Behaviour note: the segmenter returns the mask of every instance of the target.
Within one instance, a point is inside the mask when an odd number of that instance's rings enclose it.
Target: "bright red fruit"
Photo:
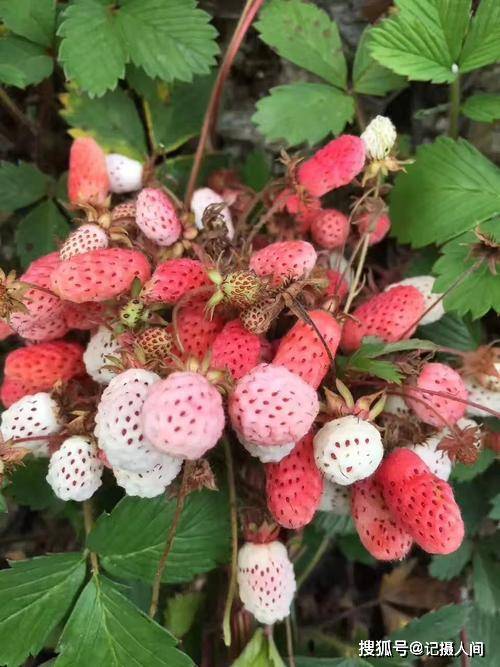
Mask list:
[[[344,246],[348,237],[350,229],[350,223],[348,217],[335,209],[332,208],[328,209],[324,209],[315,216],[311,223],[311,234],[315,243],[326,249],[334,249]]]
[[[200,301],[199,302],[187,304],[179,309],[176,322],[177,328],[177,334],[185,353],[201,359],[208,353],[216,337],[220,332],[224,325],[224,320],[216,314],[212,319],[208,319],[205,310],[206,303]]]
[[[386,235],[390,231],[391,223],[388,215],[384,214],[378,216],[374,216],[369,213],[365,213],[358,221],[358,227],[360,234],[370,233],[369,241],[369,245],[373,245],[379,243]]]
[[[345,278],[345,276],[341,271],[337,271],[329,268],[326,272],[326,277],[328,280],[328,286],[325,292],[326,297],[331,298],[337,298],[339,302],[343,302],[349,291],[349,286]]]
[[[224,369],[228,370],[233,379],[239,379],[257,365],[261,361],[262,353],[262,341],[261,337],[246,330],[239,320],[233,320],[225,325],[221,332],[217,335],[213,343],[211,353],[211,366],[218,369]]]
[[[297,279],[308,276],[315,265],[317,257],[316,252],[311,244],[305,241],[284,241],[271,244],[253,253],[250,259],[250,268],[259,276],[272,276],[273,285],[280,285],[287,279]]]
[[[150,279],[145,285],[141,296],[146,303],[151,303],[160,302],[173,304],[178,302],[183,296],[192,290],[211,284],[203,265],[199,260],[185,258],[167,260],[157,266]]]
[[[90,137],[85,137],[74,140],[70,153],[68,181],[68,194],[71,204],[84,204],[103,205],[108,195],[110,186],[106,163],[105,154],[95,140]]]
[[[5,361],[4,374],[6,378],[31,385],[38,391],[48,390],[59,380],[66,381],[74,377],[84,374],[85,370],[82,359],[83,355],[83,349],[79,344],[65,341],[55,341],[46,343],[41,343],[19,348],[14,350],[8,354]]]

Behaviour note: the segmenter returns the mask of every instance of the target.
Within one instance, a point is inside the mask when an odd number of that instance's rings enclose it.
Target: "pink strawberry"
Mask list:
[[[66,324],[68,329],[85,330],[89,330],[94,329],[102,323],[105,311],[105,305],[101,303],[91,302],[87,302],[80,304],[76,304],[69,302],[63,302],[63,311]]]
[[[145,256],[139,251],[120,248],[106,248],[91,251],[84,254],[76,255],[61,263],[52,274],[52,290],[63,299],[77,303],[105,301],[120,295],[129,290],[134,279],[138,278],[143,283],[150,277],[150,266]]]
[[[158,450],[173,457],[179,457],[192,460],[197,459],[215,446],[222,434],[225,423],[225,418],[221,395],[217,390],[203,375],[193,372],[174,372],[166,379],[155,383],[147,395],[142,410],[142,427],[144,435]]]
[[[216,337],[220,332],[224,325],[224,321],[220,316],[216,315],[211,319],[207,318],[205,310],[205,303],[200,301],[184,305],[180,308],[177,314],[177,334],[185,353],[201,359],[208,353]]]
[[[408,384],[405,390],[405,400],[420,420],[438,428],[455,424],[458,420],[464,416],[467,408],[467,402],[468,392],[462,379],[458,373],[450,367],[441,363],[426,363],[416,381],[415,388]],[[449,395],[450,399],[424,392],[427,389]],[[454,401],[452,397],[460,398],[462,402]]]
[[[229,413],[233,427],[242,443],[272,448],[298,442],[310,429],[319,411],[319,405],[316,391],[297,375],[285,368],[274,364],[260,364],[240,379],[229,399]]]
[[[390,229],[391,223],[387,214],[375,215],[375,216],[369,213],[365,213],[358,221],[358,228],[361,235],[370,232],[369,245],[373,245],[378,243],[386,236]]]
[[[211,353],[211,364],[214,368],[221,369],[226,369],[231,375],[233,379],[238,380],[252,369],[260,362],[262,354],[262,344],[261,337],[246,330],[239,320],[233,320],[225,325],[221,332],[217,335],[213,342]]]
[[[304,321],[299,320],[281,340],[273,364],[284,366],[299,376],[314,388],[318,389],[330,366],[330,359],[324,345],[326,345],[334,358],[340,340],[341,328],[333,316],[325,311],[315,310],[308,313],[323,338],[324,342],[320,340],[318,334],[312,326]]]
[[[351,497],[352,509],[352,515],[360,540],[371,555],[380,561],[402,560],[409,552],[413,543],[411,535],[395,520],[384,499],[379,483],[372,477],[353,484]]]
[[[185,258],[167,260],[157,266],[150,279],[143,288],[142,297],[145,303],[151,303],[160,302],[172,304],[176,303],[187,293],[203,286],[211,284],[203,264],[197,260]]]
[[[104,152],[92,137],[83,137],[73,141],[70,154],[68,181],[68,194],[71,204],[84,204],[103,205],[108,195],[110,187]]]
[[[104,229],[98,225],[93,223],[89,223],[82,225],[71,233],[61,247],[59,253],[62,261],[68,260],[75,255],[85,253],[91,250],[108,247],[109,243],[108,237]]]
[[[328,285],[325,292],[325,296],[329,298],[334,298],[338,299],[338,302],[343,302],[349,291],[349,285],[346,280],[345,276],[342,272],[331,269],[326,270],[326,277],[328,280]]]
[[[377,471],[375,478],[380,485],[385,502],[393,516],[425,551],[434,554],[449,554],[459,548],[464,536],[464,525],[451,488],[448,483],[433,475],[419,456],[407,449],[395,449],[384,461]]]
[[[286,618],[289,614],[296,588],[296,584],[293,566],[288,556],[286,548],[281,542],[273,541],[266,543],[257,543],[247,542],[239,549],[237,579],[240,598],[246,610],[252,614],[258,622],[271,625]]]
[[[33,393],[50,390],[57,381],[66,381],[84,374],[85,370],[82,359],[83,349],[79,344],[62,341],[41,343],[15,349],[7,355],[4,370],[4,376],[10,380],[21,383],[30,389],[27,393]]]
[[[178,216],[174,205],[170,199],[162,190],[153,188],[145,188],[139,193],[136,204],[136,223],[146,237],[154,241],[161,246],[169,246],[176,242],[182,233],[182,226]]]
[[[317,259],[316,251],[310,243],[303,241],[286,241],[273,243],[253,253],[250,259],[250,268],[259,276],[272,276],[273,284],[278,286],[288,279],[296,279],[307,277],[314,267]]]
[[[304,199],[288,188],[278,195],[278,200],[282,202],[283,208],[292,216],[296,219],[300,226],[299,231],[303,234],[307,233],[310,229],[311,223],[318,214],[321,209],[321,203],[318,198],[309,196]]]
[[[26,395],[32,394],[36,392],[29,384],[22,381],[14,380],[5,377],[0,389],[0,399],[5,408],[8,408]]]
[[[319,505],[322,496],[323,482],[321,474],[315,465],[312,445],[313,437],[311,432],[298,442],[290,454],[277,463],[269,463],[265,466],[266,474],[266,488],[268,508],[276,521],[285,528],[296,529],[307,525],[312,519]]]
[[[363,168],[365,161],[365,147],[363,141],[358,137],[350,135],[343,135],[328,143],[325,147],[316,152],[311,158],[303,163],[298,170],[298,181],[309,193],[317,197],[321,197],[329,191],[350,183],[353,179]]]
[[[350,223],[347,216],[333,208],[321,210],[314,218],[311,223],[311,234],[314,241],[323,248],[332,249],[344,246],[349,235],[350,229]]]
[[[374,296],[360,306],[353,312],[352,319],[347,320],[343,329],[341,345],[346,352],[352,352],[360,347],[364,338],[368,336],[376,336],[387,342],[393,342],[410,337],[417,327],[419,319],[425,308],[423,295],[416,288],[409,286],[399,286]]]
[[[2,319],[0,319],[0,341],[2,341],[6,339],[10,336],[14,334],[14,331],[6,321]]]

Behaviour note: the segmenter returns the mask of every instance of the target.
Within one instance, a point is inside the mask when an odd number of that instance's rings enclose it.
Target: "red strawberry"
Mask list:
[[[246,330],[239,320],[233,320],[225,325],[221,332],[215,337],[212,347],[211,365],[215,368],[220,369],[227,369],[231,375],[233,379],[237,380],[247,373],[261,361],[262,353],[262,344],[261,337]]]
[[[358,137],[350,135],[343,135],[328,143],[325,147],[316,152],[313,156],[299,167],[298,174],[298,181],[310,194],[319,197],[334,189],[350,183],[353,179],[363,168],[365,161],[365,147],[363,141]]]
[[[53,272],[61,263],[59,252],[53,252],[36,259],[31,263],[21,278],[27,282],[32,283],[50,290],[51,284],[51,277]]]
[[[299,320],[281,340],[273,363],[284,366],[299,376],[314,388],[318,388],[330,366],[330,360],[324,345],[311,325]],[[333,316],[325,311],[318,310],[307,313],[321,334],[333,357],[335,356],[341,335],[341,328]]]
[[[86,372],[82,361],[83,349],[79,344],[62,341],[35,344],[14,350],[7,355],[4,370],[5,377],[16,382],[21,383],[30,388],[29,393],[50,390],[58,380],[67,381]]]
[[[376,295],[357,308],[353,313],[352,319],[347,320],[343,329],[341,347],[347,352],[352,352],[360,347],[364,338],[368,336],[376,336],[387,342],[393,342],[410,337],[417,327],[418,321],[425,308],[423,295],[416,288],[409,286],[397,286],[388,291]]]
[[[416,388],[423,390],[427,389],[440,392],[463,400],[460,402],[431,394],[427,394],[423,391],[416,391],[410,384],[405,390],[405,400],[421,421],[436,427],[448,426],[454,424],[465,415],[467,407],[466,403],[468,392],[462,379],[458,373],[450,367],[441,363],[426,363],[416,381]]]
[[[348,237],[350,229],[350,223],[348,217],[335,209],[332,208],[328,209],[324,209],[315,216],[311,223],[311,233],[314,241],[323,248],[332,249],[344,246]]]
[[[419,546],[429,553],[436,554],[449,554],[459,548],[464,536],[464,525],[450,485],[432,474],[429,469],[416,454],[406,449],[396,449],[387,457],[379,468],[375,477],[381,487],[385,502],[395,518],[412,536]]]
[[[14,334],[14,332],[10,325],[4,320],[0,318],[0,341],[2,341]]]
[[[72,204],[84,204],[103,205],[108,195],[110,187],[107,169],[105,155],[99,145],[90,137],[75,139],[71,147],[68,180],[68,191],[69,199]]]
[[[224,325],[224,321],[220,316],[216,315],[211,319],[207,319],[204,302],[199,301],[181,307],[177,314],[177,334],[185,353],[201,359],[208,353],[216,337],[222,329]]]
[[[278,200],[282,202],[283,208],[292,216],[293,216],[300,225],[299,230],[303,235],[309,231],[311,223],[317,215],[321,209],[321,203],[318,198],[309,196],[304,199],[288,188],[278,195]]]
[[[286,241],[273,243],[256,252],[253,253],[250,259],[250,268],[259,276],[272,276],[273,284],[278,285],[282,284],[286,279],[298,279],[307,276],[313,270],[317,257],[316,252],[310,243],[303,241]]]
[[[176,242],[180,236],[182,231],[182,226],[178,216],[174,205],[170,199],[162,190],[153,188],[145,188],[139,193],[136,204],[136,223],[146,237],[154,241],[161,246],[169,246]]]
[[[63,299],[77,303],[104,301],[120,295],[128,290],[136,277],[143,283],[150,277],[150,266],[145,256],[139,251],[120,248],[106,248],[91,251],[84,254],[76,255],[58,266],[52,275],[52,290]]]
[[[95,329],[102,323],[105,311],[105,305],[100,303],[90,302],[80,304],[76,304],[69,302],[63,302],[64,312],[64,316],[68,329],[85,330]]]
[[[373,216],[371,213],[366,213],[358,220],[358,228],[361,235],[370,232],[369,245],[373,245],[379,243],[386,235],[390,231],[391,224],[389,216],[385,214]]]
[[[4,406],[8,408],[26,395],[36,393],[39,389],[34,389],[27,383],[20,381],[5,378],[0,388],[0,399]]]
[[[151,303],[160,302],[173,304],[177,302],[186,294],[190,291],[206,285],[210,285],[210,281],[203,265],[200,261],[187,258],[180,258],[166,261],[158,265],[150,279],[143,288],[142,297],[145,303]]]
[[[325,272],[329,283],[325,293],[326,297],[331,298],[337,298],[339,302],[343,302],[349,291],[349,286],[345,278],[345,275],[340,271],[330,269]]]
[[[372,477],[355,483],[352,487],[352,494],[351,499],[352,515],[360,540],[372,556],[379,560],[387,561],[403,559],[408,553],[413,543],[411,535],[399,524],[395,520],[388,507],[383,497],[380,484]]]
[[[312,445],[313,437],[311,432],[298,442],[290,454],[277,463],[269,463],[265,465],[266,475],[266,487],[268,507],[275,520],[285,528],[294,529],[300,528],[308,524],[312,519],[319,505],[322,496],[323,484],[322,476],[315,464]]]

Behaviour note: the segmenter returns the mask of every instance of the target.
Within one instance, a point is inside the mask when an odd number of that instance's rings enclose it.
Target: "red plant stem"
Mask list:
[[[264,0],[247,0],[220,67],[217,75],[206,112],[186,192],[185,200],[186,208],[189,204],[196,185],[205,149],[209,138],[212,134],[217,122],[222,92],[235,58],[240,48],[244,38]]]

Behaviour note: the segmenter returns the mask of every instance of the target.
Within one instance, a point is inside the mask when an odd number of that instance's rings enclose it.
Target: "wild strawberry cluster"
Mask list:
[[[293,567],[279,529],[300,530],[320,511],[351,514],[363,545],[379,560],[402,559],[416,545],[432,554],[449,554],[461,545],[465,528],[448,479],[455,461],[474,463],[483,444],[477,418],[500,411],[500,349],[488,346],[468,354],[455,353],[453,366],[434,360],[428,350],[394,351],[390,358],[406,379],[401,386],[336,364],[336,356],[356,353],[370,336],[391,344],[411,338],[419,325],[434,322],[444,315],[441,295],[434,293],[432,276],[398,279],[366,271],[368,253],[389,231],[390,223],[384,199],[390,189],[390,172],[404,168],[393,152],[397,134],[388,119],[377,117],[362,136],[341,135],[306,160],[285,159],[286,173],[256,195],[230,172],[218,172],[184,204],[155,178],[153,167],[116,154],[107,156],[92,138],[75,139],[71,150],[68,190],[76,227],[58,251],[35,260],[21,276],[1,275],[2,336],[17,335],[21,345],[7,355],[0,397],[5,407],[0,427],[4,443],[24,456],[48,457],[47,481],[61,500],[86,501],[101,487],[105,467],[127,495],[149,498],[165,493],[187,465],[192,473],[203,463],[203,484],[214,485],[210,464],[223,459],[218,445],[224,437],[238,463],[236,485],[240,508],[245,539],[238,556],[238,582],[241,601],[257,620],[268,625],[287,617],[296,586]]]

